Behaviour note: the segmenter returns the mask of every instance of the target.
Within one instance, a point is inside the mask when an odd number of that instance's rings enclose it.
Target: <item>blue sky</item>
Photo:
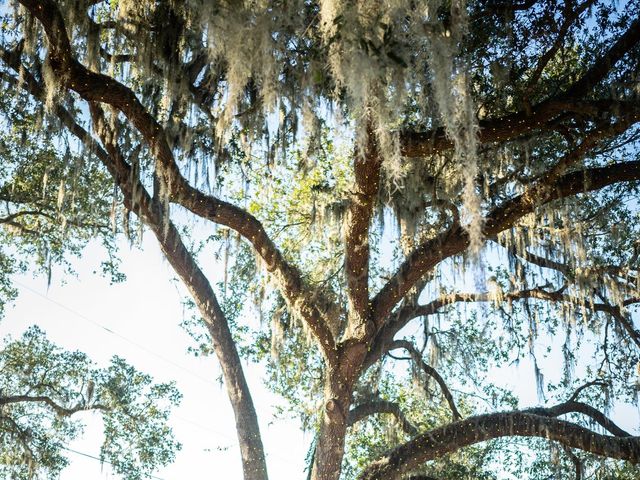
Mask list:
[[[168,264],[163,258],[152,235],[147,233],[140,248],[132,248],[121,238],[122,271],[127,275],[126,283],[111,285],[109,280],[95,273],[104,257],[101,247],[91,244],[79,260],[73,262],[78,277],[64,276],[54,267],[51,285],[47,290],[47,278],[26,275],[14,277],[21,294],[0,323],[0,339],[10,333],[16,338],[30,325],[37,324],[45,330],[52,341],[65,348],[83,350],[100,364],[106,364],[112,355],[119,355],[158,381],[175,381],[184,397],[180,407],[175,411],[171,421],[178,440],[184,445],[174,464],[157,472],[156,477],[164,480],[188,478],[196,480],[213,478],[242,479],[233,415],[224,387],[219,382],[220,370],[214,358],[196,358],[186,352],[193,342],[179,325],[183,319],[181,291]],[[312,437],[300,431],[298,423],[273,419],[273,406],[281,401],[264,389],[261,378],[264,372],[260,365],[244,364],[260,420],[271,479],[304,479],[304,462]],[[521,400],[521,407],[539,404],[531,361],[525,359],[517,366],[512,365],[492,371],[491,380],[514,390]],[[117,478],[108,467],[93,459],[69,451],[70,466],[62,473],[61,480]],[[96,414],[84,414],[87,424],[85,435],[68,447],[97,458],[101,437],[100,423]],[[622,427],[638,434],[639,414],[636,407],[626,405],[615,409],[611,416]],[[538,360],[548,380],[562,371],[559,354],[544,359],[540,356]],[[221,267],[212,260],[207,269],[212,283],[222,279]],[[457,284],[464,290],[471,291],[478,289],[477,280],[469,278]],[[564,338],[551,339],[542,335],[537,341],[540,345],[562,342]],[[417,327],[408,326],[406,332]],[[502,478],[513,478],[505,473]]]
[[[180,407],[175,410],[172,420],[174,430],[183,447],[174,464],[156,473],[157,477],[167,480],[189,478],[195,480],[217,478],[241,479],[241,465],[232,412],[224,387],[217,380],[220,370],[214,358],[196,358],[186,352],[192,341],[179,325],[183,318],[180,296],[169,265],[164,261],[152,236],[147,234],[141,250],[122,246],[123,270],[128,277],[126,283],[113,285],[95,273],[102,258],[99,246],[90,246],[75,266],[78,272],[78,278],[61,277],[54,272],[51,286],[47,291],[46,278],[15,277],[20,296],[14,306],[7,309],[6,318],[0,322],[0,338],[10,333],[16,338],[30,325],[37,324],[45,330],[50,340],[64,348],[86,351],[95,362],[105,365],[112,355],[119,355],[158,381],[175,381],[184,396]],[[294,422],[273,422],[273,406],[279,401],[262,386],[260,366],[245,364],[245,369],[259,413],[271,478],[302,478],[306,453],[312,438],[302,433]],[[61,480],[116,478],[108,467],[93,459],[69,452],[70,466],[62,473]],[[98,457],[101,433],[97,414],[84,414],[88,425],[84,437],[68,447]]]

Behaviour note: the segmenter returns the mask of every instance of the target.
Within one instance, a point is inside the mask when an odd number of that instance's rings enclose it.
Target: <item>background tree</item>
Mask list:
[[[367,2],[290,0],[261,2],[22,0],[3,9],[2,79],[14,94],[3,100],[3,120],[27,139],[34,134],[12,120],[16,110],[32,112],[50,130],[51,155],[85,158],[116,184],[114,222],[131,231],[131,214],[155,235],[165,255],[188,290],[220,364],[234,413],[246,479],[265,479],[267,472],[257,418],[238,353],[269,358],[273,387],[291,400],[291,410],[318,432],[310,455],[312,479],[337,479],[342,472],[362,478],[399,478],[409,475],[490,475],[499,441],[449,457],[462,448],[500,437],[540,437],[555,442],[552,453],[572,466],[576,477],[588,469],[605,474],[620,467],[572,450],[638,463],[640,442],[605,417],[606,401],[636,398],[639,334],[631,312],[638,301],[637,139],[640,20],[638,3],[525,1],[521,3],[420,1]],[[487,380],[488,369],[526,356],[532,357],[545,407],[519,411],[514,398]],[[232,265],[218,290],[203,273],[184,228],[194,218],[222,227],[210,240],[221,243]],[[546,385],[538,364],[536,344],[563,332],[564,375],[557,384]],[[254,346],[242,339],[243,285],[253,285],[260,313],[272,319],[268,331],[257,332]],[[381,443],[375,420],[357,427],[376,413],[393,414],[403,432]],[[408,363],[427,389],[409,389],[398,369]],[[6,204],[8,218],[22,207],[10,196]],[[548,442],[527,441],[534,454]],[[364,447],[346,443],[349,431]],[[487,407],[472,399],[475,394],[490,400]],[[27,233],[14,226],[12,236]]]
[[[21,339],[6,341],[0,353],[0,433],[0,472],[7,478],[18,479],[53,478],[69,463],[65,453],[66,445],[82,432],[83,422],[76,418],[80,412],[96,412],[101,415],[104,426],[104,439],[99,457],[113,466],[115,472],[128,479],[137,479],[148,475],[159,466],[170,463],[180,445],[174,440],[166,423],[171,407],[178,403],[180,395],[172,384],[153,384],[150,377],[139,372],[118,357],[113,358],[108,368],[99,369],[81,352],[67,352],[50,343],[40,329],[34,326],[25,332]]]

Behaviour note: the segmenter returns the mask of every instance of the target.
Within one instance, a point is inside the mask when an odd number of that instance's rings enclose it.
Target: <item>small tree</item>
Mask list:
[[[312,479],[336,479],[359,468],[359,479],[400,478],[409,474],[478,475],[495,465],[482,449],[466,450],[468,456],[442,458],[467,446],[502,437],[541,437],[555,442],[580,477],[584,468],[595,468],[572,450],[635,463],[640,460],[640,441],[613,424],[603,413],[594,389],[603,388],[608,399],[636,398],[635,375],[640,337],[630,313],[638,299],[637,142],[640,5],[633,0],[620,10],[613,1],[564,2],[326,1],[287,0],[268,2],[21,0],[3,10],[2,80],[12,93],[2,99],[5,125],[27,113],[43,123],[40,130],[18,128],[26,142],[50,138],[54,158],[36,157],[78,175],[95,167],[117,185],[111,223],[135,238],[134,221],[154,233],[166,257],[190,293],[219,362],[235,414],[245,480],[268,478],[257,417],[237,351],[269,358],[273,387],[290,398],[292,410],[317,430],[310,466]],[[564,332],[564,377],[553,388],[558,405],[518,411],[513,398],[496,390],[483,374],[491,365],[508,363],[530,352],[542,394],[545,386],[536,358],[536,341]],[[191,217],[222,227],[212,237],[231,257],[230,275],[213,288],[182,228]],[[253,289],[262,313],[273,319],[252,345],[243,344],[242,298]],[[417,378],[437,386],[443,397],[416,395],[389,364],[404,350]],[[44,212],[31,210],[9,189],[6,207],[17,237]],[[109,191],[104,184],[68,203],[62,186],[54,217],[64,220]],[[378,420],[361,423],[378,412],[395,415],[403,432],[381,443]],[[471,380],[492,403],[490,411],[473,402],[470,388],[458,394],[449,387]],[[364,446],[344,458],[347,433],[351,426]],[[409,325],[422,326],[420,335],[407,334]],[[547,443],[527,442],[538,453]],[[477,290],[464,288],[475,274]],[[65,151],[79,162],[65,162]],[[460,304],[485,304],[465,310]],[[450,412],[444,417],[439,398]],[[606,434],[590,428],[594,421]]]
[[[18,479],[53,478],[69,463],[64,453],[65,446],[82,432],[82,422],[76,418],[80,412],[99,412],[104,423],[104,438],[100,455],[101,459],[111,464],[116,472],[128,479],[138,479],[171,462],[179,445],[173,438],[166,422],[171,407],[178,403],[180,395],[172,384],[153,384],[150,377],[139,372],[118,357],[113,358],[109,368],[97,369],[83,352],[66,352],[47,340],[42,330],[31,326],[20,340],[7,341],[0,352],[0,433],[0,472],[7,478]]]

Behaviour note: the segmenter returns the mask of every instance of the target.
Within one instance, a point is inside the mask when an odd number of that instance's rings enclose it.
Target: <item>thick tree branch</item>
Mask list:
[[[525,412],[517,411],[495,413],[471,417],[424,433],[388,453],[383,457],[369,465],[360,476],[360,480],[395,480],[416,469],[427,461],[438,458],[467,446],[496,438],[516,436],[525,437],[538,437],[556,441],[564,445],[605,457],[625,460],[635,464],[640,463],[640,437],[614,437],[599,434],[576,424],[547,416],[543,416]]]
[[[363,403],[350,410],[347,419],[348,426],[352,426],[356,423],[374,414],[390,414],[394,416],[399,423],[403,431],[411,437],[416,435],[418,431],[405,416],[397,403],[383,400],[376,400],[364,403]]]
[[[442,260],[463,252],[469,245],[468,237],[462,228],[457,226],[421,244],[405,259],[396,272],[373,298],[372,303],[375,321],[379,328],[385,324],[394,306],[404,298],[418,281],[428,272],[437,266]]]
[[[43,403],[50,407],[58,416],[67,417],[79,412],[93,410],[108,411],[112,410],[108,406],[100,404],[89,404],[81,403],[73,407],[64,407],[56,402],[48,396],[41,395],[37,396],[23,395],[14,395],[16,396],[0,397],[0,405],[6,405],[18,403],[25,403],[29,402],[34,403]]]
[[[106,103],[121,111],[144,138],[156,160],[156,174],[161,181],[159,194],[167,200],[178,203],[202,218],[230,227],[247,239],[262,258],[268,271],[274,275],[285,298],[295,312],[303,318],[318,341],[328,362],[335,361],[335,340],[323,316],[304,284],[300,272],[286,260],[257,219],[244,210],[202,192],[191,186],[179,170],[163,129],[153,116],[147,111],[131,90],[111,77],[88,70],[73,55],[62,16],[54,0],[20,0],[22,4],[41,22],[49,41],[49,63],[61,82],[89,102]]]
[[[561,290],[555,291],[549,291],[542,288],[533,288],[523,290],[510,292],[501,292],[498,299],[495,294],[485,293],[456,293],[443,295],[425,304],[417,305],[409,305],[399,309],[390,321],[386,323],[378,333],[365,361],[366,368],[371,365],[392,348],[402,348],[393,346],[398,342],[393,340],[394,336],[408,323],[415,318],[429,316],[440,312],[442,308],[457,303],[493,302],[499,300],[519,300],[534,299],[555,302],[562,302],[583,306],[594,311],[607,313],[611,315],[629,335],[630,339],[640,348],[640,332],[634,328],[633,323],[622,314],[620,307],[601,302],[594,303],[588,300],[576,298],[565,294]],[[640,298],[630,297],[622,301],[623,308],[640,302]]]
[[[597,190],[616,183],[640,180],[640,161],[630,161],[602,167],[592,168],[577,171],[560,176],[556,181],[547,183],[545,178],[530,187],[522,194],[506,202],[492,211],[487,217],[485,224],[485,232],[487,236],[494,236],[504,230],[513,226],[523,216],[534,211],[536,207],[543,205],[555,200],[579,194]]]
[[[492,15],[499,14],[503,15],[511,12],[527,10],[536,4],[539,0],[525,0],[519,3],[515,2],[504,2],[495,0],[487,2],[486,7],[477,14],[472,17],[472,20],[476,21],[481,18]]]
[[[490,238],[507,229],[512,227],[523,217],[532,212],[538,207],[559,199],[600,189],[618,183],[640,180],[640,161],[630,161],[602,167],[588,168],[561,175],[553,182],[548,183],[542,180],[533,185],[522,194],[515,197],[496,208],[486,217],[484,229],[485,236]],[[379,327],[382,326],[393,308],[426,273],[430,271],[441,261],[454,255],[462,253],[468,247],[468,235],[460,228],[454,228],[420,245],[406,258],[397,271],[373,299],[374,318]]]
[[[244,479],[249,480],[267,480],[267,475],[265,456],[256,413],[237,349],[228,323],[210,283],[183,242],[177,229],[168,217],[163,205],[155,198],[150,197],[138,178],[131,176],[130,167],[126,162],[114,142],[115,137],[106,123],[100,107],[95,103],[90,103],[90,111],[96,131],[109,155],[109,162],[106,166],[113,176],[126,199],[135,199],[136,203],[130,206],[154,233],[165,256],[196,302],[208,329],[214,349],[219,361],[236,420],[236,427],[243,463]]]
[[[529,133],[535,130],[549,128],[551,120],[560,115],[573,111],[575,107],[581,103],[583,97],[600,82],[604,79],[613,66],[625,56],[640,40],[640,18],[637,18],[604,55],[596,60],[589,70],[577,81],[561,94],[541,102],[530,109],[507,115],[501,118],[481,121],[479,123],[480,130],[478,139],[481,144],[507,141]],[[422,157],[452,148],[453,143],[447,138],[443,127],[435,130],[426,132],[401,132],[401,144],[402,154],[407,157]],[[611,107],[617,102],[609,101],[601,104],[605,111],[611,109],[604,106],[607,102]]]
[[[277,281],[283,296],[294,312],[298,314],[307,324],[319,343],[326,360],[331,364],[335,362],[335,340],[324,317],[324,312],[320,310],[306,286],[299,271],[285,259],[260,222],[254,217],[245,211],[228,203],[203,194],[188,185],[187,189],[189,193],[179,194],[175,197],[177,202],[190,210],[197,215],[217,223],[228,226],[236,231],[249,241],[263,260],[267,271],[273,275]]]
[[[354,175],[355,179],[354,190],[351,195],[346,225],[345,246],[345,269],[349,307],[349,312],[356,317],[349,320],[353,328],[367,328],[369,320],[369,291],[368,287],[369,273],[369,229],[374,206],[379,188],[380,180],[381,161],[374,132],[369,129],[367,136],[367,143],[365,152],[356,152],[354,160]],[[365,332],[357,332],[356,336],[362,336]]]
[[[619,427],[601,412],[595,408],[587,404],[573,400],[570,400],[561,404],[551,407],[542,407],[532,408],[524,410],[525,413],[529,413],[546,417],[557,417],[571,413],[579,413],[585,415],[615,436],[618,437],[632,437],[629,433]]]
[[[211,337],[215,352],[221,364],[229,396],[236,418],[240,420],[236,424],[246,479],[263,480],[267,478],[266,463],[256,414],[237,351],[228,324],[210,284],[193,259],[172,222],[163,218],[164,211],[163,206],[149,196],[139,179],[133,176],[131,167],[124,159],[113,141],[114,137],[105,123],[101,110],[94,103],[89,104],[96,129],[106,149],[102,148],[92,136],[78,124],[70,113],[60,105],[56,105],[54,111],[64,126],[94,153],[107,169],[124,195],[124,202],[128,209],[135,212],[140,218],[155,234],[166,257],[192,294],[202,314]],[[35,98],[42,101],[44,96],[43,89],[27,70],[14,63],[9,66],[22,75],[22,86]]]

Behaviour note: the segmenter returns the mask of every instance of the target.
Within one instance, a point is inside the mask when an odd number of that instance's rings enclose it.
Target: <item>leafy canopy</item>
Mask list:
[[[406,475],[491,477],[502,466],[532,478],[545,478],[571,466],[578,476],[632,474],[634,469],[592,456],[640,462],[638,441],[604,415],[610,406],[637,399],[639,269],[638,222],[638,88],[640,25],[638,1],[524,2],[282,0],[270,2],[22,0],[3,11],[0,78],[13,94],[1,99],[3,132],[4,240],[22,253],[37,252],[40,266],[78,252],[88,237],[99,236],[111,254],[118,231],[135,240],[145,228],[153,234],[188,292],[195,319],[186,322],[197,340],[199,353],[216,353],[234,411],[246,480],[266,480],[267,470],[256,413],[243,372],[241,354],[266,365],[269,385],[287,400],[281,414],[296,416],[316,436],[308,458],[312,478],[401,478]],[[499,372],[526,359],[531,361],[542,407],[517,412],[518,396],[499,382]],[[209,255],[219,256],[224,271],[207,274]],[[523,449],[511,449],[505,437],[522,436]],[[6,254],[6,265],[22,266]],[[9,279],[0,283],[10,293]]]
[[[139,372],[121,358],[113,357],[108,368],[97,368],[85,353],[77,351],[65,351],[48,341],[43,331],[36,326],[29,328],[18,340],[6,339],[0,351],[0,432],[0,473],[7,478],[23,479],[50,478],[57,475],[69,462],[65,451],[68,444],[82,434],[83,424],[79,414],[83,412],[93,412],[103,419],[104,439],[100,452],[101,460],[109,463],[117,474],[132,480],[146,477],[158,467],[170,463],[180,446],[166,424],[171,408],[177,405],[181,396],[173,384],[154,384],[149,376]]]

